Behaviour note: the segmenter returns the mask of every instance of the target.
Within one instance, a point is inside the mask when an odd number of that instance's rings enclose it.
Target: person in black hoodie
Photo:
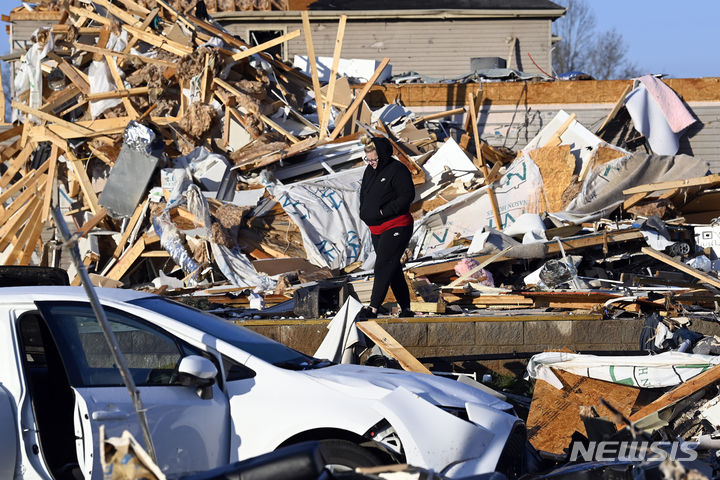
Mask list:
[[[363,177],[360,192],[360,218],[370,229],[374,248],[376,253],[375,275],[369,308],[365,307],[361,315],[366,318],[374,318],[387,293],[388,288],[392,288],[393,293],[401,309],[399,317],[411,317],[415,315],[410,309],[410,295],[401,264],[401,257],[407,247],[413,231],[413,220],[410,214],[410,206],[414,199],[415,193],[411,175],[407,167],[392,157],[393,149],[389,141],[382,137],[364,137],[366,167]]]

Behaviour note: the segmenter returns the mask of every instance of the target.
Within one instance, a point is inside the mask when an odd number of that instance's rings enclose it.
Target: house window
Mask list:
[[[280,37],[286,33],[281,30],[250,30],[249,33],[250,45],[255,46],[260,45],[273,39]],[[285,59],[284,44],[280,44],[265,50],[263,50],[274,58]]]

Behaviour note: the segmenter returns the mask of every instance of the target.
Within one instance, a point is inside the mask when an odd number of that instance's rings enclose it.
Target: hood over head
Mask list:
[[[388,163],[392,160],[393,149],[392,145],[389,140],[383,137],[372,137],[371,140],[374,146],[378,156],[378,170],[379,170]]]

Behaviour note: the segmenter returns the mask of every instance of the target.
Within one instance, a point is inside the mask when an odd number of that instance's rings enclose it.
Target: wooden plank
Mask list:
[[[116,66],[113,58],[109,55],[105,55],[105,59],[114,82],[118,91],[125,90],[124,84]],[[121,96],[121,98],[126,111],[128,115],[131,119],[136,119],[139,115],[139,114],[132,105],[131,101],[127,95]]]
[[[45,112],[52,113],[81,93],[77,86],[72,84],[62,90],[54,93],[49,97],[47,102],[40,107],[40,110]],[[63,116],[62,112],[59,116]]]
[[[389,58],[383,58],[383,59],[369,80],[365,84],[360,92],[356,95],[354,100],[350,106],[345,112],[329,137],[330,141],[335,140],[345,127],[345,126],[362,104],[367,94],[370,90],[377,79],[384,70],[389,62]]]
[[[640,250],[644,253],[673,267],[698,279],[702,282],[707,283],[720,289],[720,280],[704,273],[683,263],[675,261],[675,260],[667,255],[649,247],[644,247]]]
[[[642,233],[635,229],[607,232],[605,240],[604,233],[599,233],[561,239],[562,245],[566,252],[591,246],[601,245],[606,241],[609,243],[615,243],[639,239],[643,238]],[[457,259],[450,260],[433,264],[411,267],[406,270],[413,273],[417,276],[430,275],[441,273],[452,272],[457,261]],[[547,255],[561,252],[560,248],[556,240],[545,242]],[[480,262],[489,257],[490,255],[480,255],[471,257]],[[502,257],[495,260],[498,262],[512,260],[519,260],[507,257]]]
[[[15,101],[12,102],[12,107],[17,109],[27,114],[29,114],[46,121],[64,127],[81,135],[91,135],[96,132],[90,129],[74,123],[72,123],[50,114],[28,106]]]
[[[465,113],[466,109],[465,107],[460,107],[442,112],[438,112],[431,114],[421,116],[412,121],[412,124],[418,124],[425,121],[433,120],[446,117]]]
[[[444,300],[441,296],[436,302],[411,301],[410,306],[410,310],[414,312],[441,314],[445,313],[446,309],[446,305]]]
[[[637,186],[624,190],[622,194],[629,195],[645,192],[653,192],[678,188],[696,186],[708,186],[718,184],[720,184],[720,174],[707,175],[709,176],[672,181],[662,182]]]
[[[78,231],[80,237],[84,237],[96,226],[106,217],[106,211],[103,207],[99,212],[86,222],[82,226]]]
[[[117,262],[106,276],[108,278],[119,281],[122,277],[141,255],[146,247],[145,240],[145,236],[142,236],[136,241],[134,245],[127,250],[118,260]]]
[[[296,144],[300,142],[300,140],[289,132],[287,131],[278,124],[268,117],[264,115],[260,114],[260,118],[261,118],[263,122],[287,138],[291,143]]]
[[[633,195],[629,198],[624,201],[623,205],[623,209],[626,210],[634,206],[638,203],[645,199],[651,192],[641,192]]]
[[[168,52],[181,57],[185,56],[193,52],[192,48],[170,40],[165,37],[146,32],[135,27],[127,25],[123,25],[123,28],[130,34],[136,37],[140,40],[149,44],[167,51]]]
[[[32,234],[38,230],[37,224],[43,225],[43,223],[40,215],[42,207],[42,199],[36,196],[33,200],[34,206],[29,218],[7,258],[6,258],[3,265],[14,265],[22,258],[26,248],[25,246],[31,238]],[[28,248],[30,255],[34,249],[34,244],[32,248]]]
[[[22,135],[23,125],[17,125],[0,133],[0,142],[4,142],[14,137]]]
[[[20,154],[13,159],[5,172],[0,178],[0,188],[4,188],[11,182],[14,177],[20,170],[33,152],[34,150],[34,145],[28,142],[24,147]]]
[[[232,59],[236,61],[246,58],[252,55],[263,51],[285,42],[291,40],[300,36],[300,30],[295,30],[293,31],[256,46],[247,49],[233,55]]]
[[[596,130],[596,134],[599,134],[616,115],[623,106],[627,95],[632,89],[632,85],[627,85],[611,110],[608,114],[603,122],[600,127]]]
[[[45,189],[43,195],[43,206],[41,210],[41,215],[42,223],[46,223],[50,217],[50,213],[52,194],[55,182],[57,171],[58,153],[58,149],[57,145],[52,145],[50,157],[43,165],[48,164],[48,177],[45,185]]]
[[[496,228],[501,229],[503,226],[494,190],[492,186],[489,182],[490,176],[487,166],[482,155],[482,150],[480,142],[480,138],[478,128],[476,110],[473,106],[475,104],[474,95],[470,94],[469,99],[471,118],[474,141],[475,141],[476,155],[480,162],[486,185],[488,185],[487,195],[488,195],[496,224]]]
[[[527,420],[528,440],[538,450],[555,454],[563,454],[564,449],[570,445],[572,435],[576,432],[587,435],[583,421],[581,407],[595,407],[600,416],[613,417],[611,413],[599,400],[605,400],[624,415],[628,417],[640,392],[639,388],[583,377],[559,370],[553,369],[553,373],[559,378],[563,385],[562,391],[543,380],[536,381],[531,405]]]
[[[341,55],[342,45],[347,18],[347,15],[341,15],[338,27],[334,50],[333,61],[330,73],[326,99],[322,107],[322,115],[320,125],[320,140],[323,140],[327,134],[327,128],[331,111],[331,104],[334,94],[338,67]]]
[[[304,9],[301,13],[302,18],[303,28],[308,56],[308,60],[310,67],[312,80],[313,90],[315,97],[317,109],[317,112],[320,113],[320,107],[322,104],[322,95],[321,95],[319,78],[316,61],[311,29],[309,21],[309,13]],[[337,125],[333,134],[336,135]],[[369,87],[365,92],[366,94],[369,89]],[[334,138],[331,134],[331,138]]]
[[[369,320],[370,321],[356,322],[356,326],[374,342],[386,353],[391,357],[399,362],[401,366],[404,370],[433,375],[428,369],[413,356],[375,321]]]
[[[86,95],[90,93],[90,89],[89,80],[86,75],[78,70],[72,65],[68,63],[65,59],[52,52],[48,53],[49,58],[57,62],[59,68],[79,91]]]
[[[631,421],[635,422],[651,414],[667,407],[698,391],[711,385],[720,380],[720,365],[716,365],[679,385],[664,394],[629,417]]]
[[[14,183],[0,194],[0,206],[4,205],[4,203],[19,192],[29,184],[33,184],[41,174],[46,172],[50,164],[49,162],[45,162],[38,170],[33,170],[24,175],[21,179]]]
[[[64,153],[66,157],[72,166],[73,174],[79,183],[85,199],[93,215],[97,215],[101,209],[99,205],[97,196],[87,175],[87,173],[83,164],[68,148]]]
[[[545,143],[545,146],[559,146],[562,142],[561,136],[569,127],[576,119],[576,114],[572,113],[563,123],[552,135]]]
[[[149,200],[145,199],[136,209],[130,219],[113,254],[114,259],[120,257],[127,242],[131,234],[145,209],[147,205]]]
[[[28,189],[26,196],[25,191],[13,204],[13,211],[9,209],[4,216],[0,230],[0,251],[4,251],[13,240],[13,238],[34,210],[39,202],[39,198],[35,194],[35,190]],[[13,216],[12,214],[18,212]]]

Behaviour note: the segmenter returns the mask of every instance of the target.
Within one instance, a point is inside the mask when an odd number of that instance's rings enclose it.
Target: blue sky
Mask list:
[[[643,73],[663,73],[676,78],[689,77],[720,76],[720,42],[715,32],[720,21],[720,0],[687,0],[683,2],[676,0],[588,0],[596,16],[598,29],[602,30],[614,27],[622,34],[628,46],[628,59],[640,66]],[[0,38],[0,53],[8,53],[9,47],[4,26],[8,24],[2,23]],[[16,0],[0,0],[0,12],[6,13],[21,3]]]
[[[628,59],[640,66],[644,73],[665,73],[674,78],[720,76],[720,47],[717,32],[720,15],[720,0],[593,0],[589,2],[596,16],[598,29],[608,29],[614,27],[622,34],[628,46]]]

